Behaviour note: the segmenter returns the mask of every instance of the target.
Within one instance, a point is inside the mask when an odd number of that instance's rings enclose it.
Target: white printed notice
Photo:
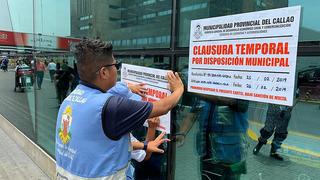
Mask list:
[[[147,92],[145,97],[142,98],[143,102],[144,101],[152,102],[157,101],[171,95],[171,92],[168,88],[168,82],[165,78],[165,75],[166,77],[168,71],[164,70],[157,69],[138,66],[126,64],[122,64],[121,75],[121,81],[130,84],[137,84],[142,83],[147,84],[143,87],[147,88]],[[170,112],[168,112],[168,113],[160,117],[160,124],[157,129],[157,130],[165,132],[170,135]],[[144,126],[147,126],[147,123],[145,123]]]
[[[188,85],[188,91],[205,94],[241,99],[291,106],[293,105],[297,50],[299,29],[300,13],[300,6],[292,7],[270,10],[219,17],[195,20],[191,21],[189,60]]]

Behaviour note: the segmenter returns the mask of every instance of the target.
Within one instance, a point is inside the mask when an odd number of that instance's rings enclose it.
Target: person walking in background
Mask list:
[[[56,70],[56,65],[53,60],[52,58],[51,61],[48,65],[49,75],[50,73],[50,79],[52,83],[54,79],[54,75]]]
[[[257,155],[262,147],[262,146],[266,144],[268,139],[274,134],[274,137],[271,144],[270,157],[271,157],[277,160],[283,161],[284,159],[277,152],[280,148],[283,141],[287,138],[288,132],[287,130],[288,128],[289,121],[291,117],[291,114],[292,108],[287,106],[282,106],[273,104],[269,104],[267,114],[267,118],[265,122],[265,126],[260,130],[260,136],[258,140],[258,143],[253,150],[253,154]]]
[[[67,96],[70,85],[70,83],[73,79],[74,77],[68,69],[63,69],[60,67],[60,63],[57,63],[57,68],[54,76],[56,89],[57,91],[57,96],[59,104],[59,106],[62,102]]]
[[[77,65],[74,61],[74,66],[72,67],[74,67],[72,71],[72,75],[74,76],[73,80],[71,84],[71,91],[73,91],[79,83],[80,80],[79,75],[77,71]]]
[[[3,65],[4,67],[3,63],[3,59],[1,59],[0,62],[0,69],[3,70]]]
[[[30,66],[32,71],[35,72],[35,60],[33,58],[30,62]]]
[[[59,62],[56,64],[56,68],[55,73],[53,79],[54,79],[54,83],[56,91],[56,98],[57,98],[59,102],[59,106],[61,104],[60,99],[60,97],[57,85],[57,79],[56,79],[58,75],[58,72],[61,71],[61,64]]]
[[[64,59],[62,64],[61,67],[62,70],[70,70],[71,69],[68,64],[68,61]]]
[[[42,85],[44,74],[45,70],[46,72],[46,67],[42,60],[40,58],[38,61],[37,59],[36,66],[36,77],[38,89],[40,90]]]
[[[48,64],[47,60],[44,60],[44,63],[47,68]]]
[[[7,68],[8,70],[8,65],[9,61],[7,57],[6,57],[2,60],[1,65],[1,67],[5,73],[6,72],[8,71]]]

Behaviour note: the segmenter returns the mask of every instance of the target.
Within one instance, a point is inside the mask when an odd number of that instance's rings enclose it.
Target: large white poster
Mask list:
[[[212,95],[242,99],[293,106],[298,38],[300,15],[300,6],[270,10],[219,17],[195,20],[191,21],[189,60],[188,85],[188,91],[193,92]]]
[[[121,81],[130,84],[135,84],[142,83],[146,84],[145,87],[147,90],[146,96],[141,99],[144,101],[153,102],[164,98],[172,94],[171,93],[171,92],[168,88],[168,82],[165,77],[166,76],[168,71],[157,69],[138,66],[126,64],[122,64],[121,75]],[[170,112],[167,113],[167,114],[160,117],[160,124],[157,130],[165,132],[170,135]],[[143,125],[147,126],[147,122]]]

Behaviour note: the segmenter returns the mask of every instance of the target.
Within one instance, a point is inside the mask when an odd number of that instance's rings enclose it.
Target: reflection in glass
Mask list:
[[[296,102],[293,107],[289,107],[256,102],[237,101],[242,103],[239,110],[247,106],[247,110],[244,114],[231,112],[236,110],[234,106],[221,106],[218,102],[218,109],[213,100],[209,101],[204,101],[199,98],[199,95],[186,92],[185,93],[179,106],[176,121],[177,125],[176,142],[177,146],[176,153],[176,169],[175,179],[181,179],[186,176],[196,179],[205,179],[214,173],[222,175],[224,170],[228,169],[224,160],[228,162],[230,173],[243,173],[239,179],[269,179],[273,174],[282,179],[296,179],[299,177],[313,179],[319,176],[320,148],[318,141],[320,140],[318,117],[320,112],[318,94],[320,88],[318,80],[317,71],[319,64],[318,57],[299,57],[297,63],[297,81]],[[188,58],[179,58],[179,70],[185,83],[187,80]],[[231,136],[221,136],[220,130],[228,131],[232,124],[236,127],[243,127],[233,132]],[[259,152],[254,149],[259,141],[263,142]],[[235,146],[240,139],[234,137],[243,137],[242,146]],[[239,177],[229,174],[228,179],[237,179]],[[242,160],[246,160],[246,164],[234,163]],[[216,166],[217,162],[224,164],[223,168]],[[288,171],[288,167],[296,170],[294,172]],[[230,150],[232,150],[232,155],[229,155]],[[247,120],[241,119],[247,116]],[[231,120],[236,117],[236,121]],[[225,159],[223,155],[228,155]],[[212,122],[207,124],[203,122]],[[235,166],[229,164],[238,164]],[[273,137],[270,136],[274,133]]]
[[[71,0],[71,35],[74,37],[83,37],[83,36],[111,41],[116,49],[133,49],[140,48],[145,49],[150,48],[169,47],[170,42],[171,12],[172,14],[171,1],[168,0],[162,1],[151,0],[153,1],[128,0],[110,1],[99,1],[89,0],[83,1],[75,0]]]
[[[165,150],[165,154],[152,153],[150,160],[139,162],[132,160],[135,170],[134,175],[136,179],[150,179],[159,180],[166,179],[167,175],[167,164],[166,164],[168,156],[168,152],[167,145],[163,144],[160,148]],[[146,56],[134,57],[130,56],[126,57],[118,57],[114,57],[123,63],[141,66],[162,69],[169,69],[170,61],[169,57],[159,56]],[[147,127],[143,127],[131,132],[139,141],[145,141],[147,133]],[[159,131],[156,131],[156,136],[159,136]],[[120,75],[117,77],[120,78]]]
[[[35,96],[33,87],[34,81],[34,73],[31,66],[32,56],[30,52],[31,48],[20,47],[24,45],[21,41],[25,36],[21,33],[14,33],[16,32],[20,32],[26,29],[30,29],[32,26],[31,22],[25,23],[19,23],[18,21],[21,14],[17,9],[22,10],[21,6],[16,6],[16,2],[2,0],[0,3],[0,19],[1,23],[0,36],[0,90],[0,114],[10,121],[19,130],[32,140],[36,140],[35,125],[36,127],[35,118]]]
[[[33,87],[34,79],[34,75],[31,64],[33,58],[28,54],[16,54],[10,52],[10,54],[3,54],[0,58],[1,63],[0,64],[1,68],[0,73],[0,93],[1,91],[0,100],[0,114],[7,118],[8,120],[28,137],[32,140],[35,140],[36,136],[35,131],[35,114],[34,91]]]
[[[236,1],[230,0],[219,1],[213,0],[201,0],[197,1],[189,0],[178,1],[180,2],[179,8],[180,6],[179,15],[179,27],[178,46],[185,47],[189,46],[190,26],[191,20],[211,17],[215,17],[236,14],[248,12],[278,8],[284,7],[288,7],[288,0],[245,0]]]
[[[56,120],[58,112],[59,106],[63,100],[71,91],[78,83],[78,77],[75,66],[74,58],[71,56],[66,56],[69,54],[63,53],[54,55],[54,56],[48,53],[40,53],[36,58],[36,64],[37,72],[39,71],[39,65],[44,66],[40,68],[41,68],[43,75],[35,79],[36,87],[36,115],[37,125],[36,123],[37,142],[40,146],[52,156],[54,156],[55,136],[55,130]]]
[[[300,20],[299,41],[315,41],[320,40],[320,27],[319,23],[313,23],[315,22],[319,22],[320,18],[319,16],[315,16],[319,9],[318,8],[320,5],[320,1],[313,1],[295,0],[289,0],[289,6],[295,6],[299,5],[302,7],[302,11],[301,15]]]
[[[194,123],[197,123],[195,146],[199,159],[200,170],[199,175],[202,179],[240,179],[241,174],[245,174],[246,172],[247,137],[246,133],[248,126],[248,101],[206,96],[201,97],[193,95],[193,97],[187,97],[188,93],[183,98],[182,102],[187,104],[181,104],[181,106],[190,106],[189,112],[184,114],[180,126],[179,131],[176,135],[178,143],[183,144],[187,135]],[[183,99],[189,99],[187,101]]]

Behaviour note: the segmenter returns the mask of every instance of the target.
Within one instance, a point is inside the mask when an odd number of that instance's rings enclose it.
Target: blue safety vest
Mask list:
[[[106,136],[103,130],[101,117],[103,108],[106,102],[111,95],[110,93],[104,93],[98,90],[80,84],[76,88],[64,101],[61,105],[57,119],[56,134],[56,152],[57,174],[58,177],[73,179],[91,178],[110,179],[120,179],[125,178],[125,171],[130,159],[129,143],[129,134],[116,141],[112,140]],[[117,174],[121,171],[121,175]]]
[[[244,160],[246,156],[246,133],[248,126],[248,112],[238,112],[231,110],[229,106],[218,106],[212,103],[204,101],[199,101],[198,106],[202,109],[198,116],[199,126],[199,131],[197,135],[197,148],[198,152],[201,156],[208,155],[208,152],[213,152],[209,155],[214,156],[211,158],[218,162],[233,163],[240,162]],[[208,142],[210,143],[208,148]]]

